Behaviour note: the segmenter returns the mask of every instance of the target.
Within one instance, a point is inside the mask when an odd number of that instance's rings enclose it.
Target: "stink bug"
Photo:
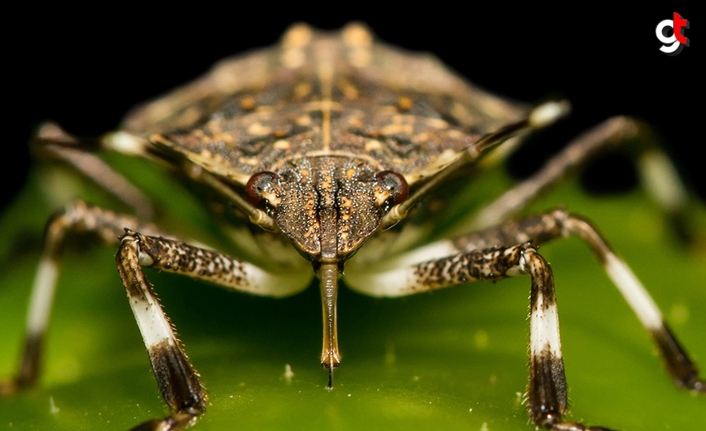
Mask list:
[[[440,217],[452,217],[438,208],[453,197],[442,185],[457,184],[461,178],[486,172],[497,162],[491,150],[530,131],[548,126],[568,112],[566,102],[548,102],[533,108],[500,100],[463,82],[434,61],[376,43],[363,27],[352,25],[337,33],[322,33],[305,26],[295,26],[285,35],[281,46],[223,63],[211,74],[128,115],[122,130],[98,139],[75,138],[50,123],[42,127],[35,141],[40,151],[68,163],[112,192],[142,218],[80,202],[70,203],[48,223],[45,253],[37,273],[21,372],[2,387],[9,394],[35,381],[41,344],[58,263],[58,251],[66,233],[85,230],[118,247],[117,264],[163,396],[173,413],[145,423],[138,429],[180,429],[190,426],[206,409],[206,396],[200,381],[156,299],[141,267],[184,274],[232,289],[270,296],[285,296],[305,289],[316,276],[323,305],[324,334],[320,362],[328,371],[328,388],[333,387],[333,376],[340,363],[336,306],[338,279],[358,291],[376,296],[400,296],[479,281],[494,281],[511,276],[528,275],[531,279],[530,385],[527,394],[530,417],[536,425],[559,429],[585,429],[566,415],[566,390],[551,267],[537,250],[537,245],[565,236],[578,236],[585,240],[657,342],[675,380],[694,391],[704,392],[695,367],[664,325],[661,315],[632,273],[587,220],[560,208],[508,221],[565,172],[610,141],[642,136],[643,126],[628,118],[614,118],[589,131],[551,161],[549,167],[473,214],[455,214],[454,235],[425,245]],[[236,258],[145,221],[156,209],[86,150],[96,148],[135,155],[165,166],[198,190],[208,208],[226,221],[239,220],[232,239],[245,256]],[[674,181],[664,205],[672,206],[680,185]],[[656,165],[656,176],[664,183],[671,172]],[[667,161],[657,150],[648,148],[650,160]]]

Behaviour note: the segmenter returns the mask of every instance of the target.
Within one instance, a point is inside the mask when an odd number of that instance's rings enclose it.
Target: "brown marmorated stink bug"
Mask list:
[[[45,231],[45,247],[32,290],[24,352],[17,375],[0,383],[0,394],[9,395],[36,383],[57,276],[61,246],[68,234],[91,233],[117,248],[116,263],[147,350],[161,394],[171,411],[167,417],[147,420],[134,430],[175,430],[190,427],[205,411],[208,401],[203,385],[154,293],[143,268],[176,273],[238,291],[276,297],[294,295],[318,279],[323,310],[323,342],[320,363],[328,372],[328,388],[332,387],[334,370],[340,366],[336,306],[339,280],[357,292],[380,297],[397,297],[475,282],[527,275],[531,283],[530,305],[529,380],[525,396],[533,425],[557,431],[606,430],[567,419],[567,389],[560,340],[552,268],[537,250],[540,244],[575,235],[587,244],[654,341],[672,379],[683,388],[704,394],[706,387],[695,366],[663,320],[662,314],[643,286],[587,219],[559,207],[536,215],[517,217],[538,195],[597,152],[617,143],[638,141],[645,127],[628,117],[611,118],[579,137],[535,175],[517,184],[477,212],[455,219],[452,237],[425,244],[428,228],[455,190],[448,184],[476,175],[498,163],[523,135],[551,124],[569,111],[567,102],[549,102],[530,108],[494,97],[464,82],[430,57],[407,53],[374,41],[368,29],[354,23],[335,33],[321,32],[300,24],[286,32],[280,45],[221,62],[207,75],[134,111],[125,119],[122,129],[98,139],[75,138],[50,123],[42,127],[35,141],[41,151],[74,167],[133,208],[134,216],[75,201],[51,217]],[[242,249],[249,249],[248,258],[236,257],[166,231],[147,221],[154,208],[144,195],[95,156],[94,150],[112,151],[144,158],[166,167],[198,189],[211,210],[232,226],[232,241]],[[657,201],[668,209],[680,206],[684,193],[665,156],[656,147],[644,145],[640,159],[650,177],[663,186],[652,189]]]

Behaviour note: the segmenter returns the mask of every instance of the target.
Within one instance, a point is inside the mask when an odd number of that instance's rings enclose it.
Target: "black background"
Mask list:
[[[510,168],[522,176],[541,165],[541,160],[569,138],[613,114],[629,114],[652,123],[688,183],[702,198],[706,196],[701,149],[704,145],[703,90],[697,92],[697,77],[705,74],[697,59],[704,59],[700,27],[703,22],[690,7],[670,1],[646,8],[618,9],[611,3],[521,9],[497,2],[489,5],[432,3],[414,7],[412,3],[392,3],[382,12],[383,4],[333,3],[318,9],[298,10],[295,5],[283,8],[270,3],[222,6],[195,2],[186,9],[155,10],[100,7],[95,9],[37,8],[7,19],[3,31],[5,86],[3,133],[3,205],[10,200],[25,180],[29,159],[26,141],[38,123],[51,118],[75,135],[97,135],[116,127],[123,113],[135,104],[162,93],[204,72],[215,61],[241,51],[274,43],[291,22],[306,21],[318,27],[335,29],[352,20],[366,21],[381,40],[410,49],[434,52],[446,63],[473,82],[499,94],[534,103],[550,96],[562,96],[571,100],[574,109],[571,119],[513,159]],[[692,23],[686,33],[692,45],[673,58],[660,52],[654,29],[659,21],[670,18],[675,10]],[[593,166],[585,177],[592,189],[625,188],[633,182],[630,164],[618,157]]]

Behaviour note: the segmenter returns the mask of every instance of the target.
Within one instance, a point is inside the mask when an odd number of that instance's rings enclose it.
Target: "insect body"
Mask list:
[[[94,147],[140,156],[164,165],[199,188],[216,213],[250,228],[239,230],[232,241],[260,245],[250,261],[171,234],[139,217],[115,212],[77,201],[56,214],[47,225],[45,251],[36,276],[28,320],[26,348],[19,373],[0,387],[7,394],[35,383],[56,278],[59,249],[67,233],[91,232],[117,247],[116,264],[146,346],[159,388],[172,414],[138,425],[139,430],[183,429],[191,426],[207,407],[207,394],[152,289],[143,267],[185,275],[233,290],[278,297],[301,292],[316,278],[321,294],[323,322],[321,365],[328,370],[328,386],[332,388],[334,371],[341,364],[336,310],[339,279],[354,290],[376,296],[401,296],[479,281],[495,281],[512,276],[529,276],[531,284],[528,408],[533,424],[553,430],[602,430],[566,419],[567,396],[552,269],[536,248],[540,244],[568,236],[580,236],[590,247],[656,343],[673,379],[681,386],[702,393],[706,390],[697,370],[665,324],[660,311],[632,272],[588,221],[561,208],[514,220],[513,216],[568,171],[614,140],[640,136],[642,126],[627,118],[613,118],[578,139],[536,175],[513,188],[479,212],[455,221],[459,236],[422,245],[425,230],[441,210],[426,202],[449,197],[443,186],[492,166],[491,149],[555,121],[568,111],[566,102],[549,102],[532,109],[501,100],[472,87],[428,57],[409,54],[375,42],[361,25],[350,25],[338,33],[323,33],[299,24],[286,32],[281,45],[220,63],[206,76],[133,112],[125,120],[123,128],[98,140],[75,139],[51,124],[43,127],[37,139],[44,151],[84,172],[145,216],[153,211],[142,195],[85,150]],[[668,206],[681,206],[679,185],[662,162],[650,171],[672,187],[662,203]],[[645,159],[665,161],[659,151],[647,148]]]

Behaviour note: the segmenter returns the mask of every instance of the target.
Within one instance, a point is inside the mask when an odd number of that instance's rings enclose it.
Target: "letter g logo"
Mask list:
[[[684,36],[684,30],[689,28],[689,21],[685,19],[675,11],[673,14],[673,19],[662,20],[656,27],[656,35],[659,41],[663,44],[659,49],[668,55],[674,56],[680,53],[684,46],[689,46],[689,39]]]

